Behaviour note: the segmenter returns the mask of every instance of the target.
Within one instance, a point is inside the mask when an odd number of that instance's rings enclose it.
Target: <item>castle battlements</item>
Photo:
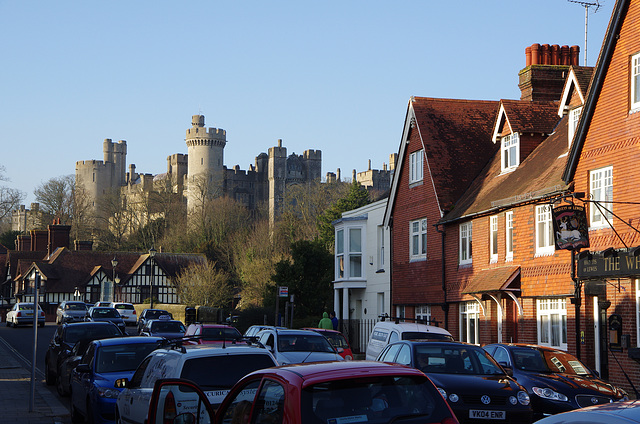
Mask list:
[[[210,128],[198,127],[194,127],[186,130],[187,138],[199,137],[203,137],[208,136],[214,138],[219,138],[221,137],[226,138],[226,130],[220,128],[208,127]]]
[[[76,161],[76,167],[90,167],[99,166],[103,166],[106,164],[101,160],[84,160],[80,161]]]

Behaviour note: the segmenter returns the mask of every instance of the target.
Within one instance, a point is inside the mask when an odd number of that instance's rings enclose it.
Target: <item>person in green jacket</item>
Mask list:
[[[327,329],[332,330],[333,328],[333,324],[327,312],[323,312],[323,318],[319,321],[318,328],[323,329]]]

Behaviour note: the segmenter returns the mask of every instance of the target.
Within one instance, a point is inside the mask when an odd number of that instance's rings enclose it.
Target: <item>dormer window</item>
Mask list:
[[[570,146],[571,144],[577,128],[582,110],[582,107],[577,107],[569,112],[568,142]]]
[[[502,147],[502,166],[501,168],[502,172],[508,172],[514,170],[519,164],[519,133],[513,133],[506,136],[502,137],[501,141]]]

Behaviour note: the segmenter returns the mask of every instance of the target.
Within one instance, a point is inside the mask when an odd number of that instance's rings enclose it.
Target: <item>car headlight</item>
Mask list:
[[[518,402],[519,400],[520,404],[525,405],[525,406],[530,404],[530,398],[526,391],[519,391],[517,394]]]
[[[437,389],[446,401],[447,398],[447,395],[446,391],[442,388],[440,388],[438,387]]]
[[[536,395],[544,399],[554,400],[561,401],[569,401],[566,395],[559,393],[555,391],[550,388],[533,387],[532,390]]]
[[[120,392],[119,391],[112,388],[104,387],[97,387],[97,392],[100,397],[113,399],[117,398]]]
[[[451,402],[455,403],[458,402],[459,398],[459,396],[457,394],[453,393],[451,394],[450,394],[448,398]]]

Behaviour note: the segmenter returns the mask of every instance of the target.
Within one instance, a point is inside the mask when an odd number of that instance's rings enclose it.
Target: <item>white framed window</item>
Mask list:
[[[419,182],[423,180],[423,151],[419,150],[410,154],[410,175],[409,184]]]
[[[505,233],[506,239],[506,254],[505,261],[512,261],[513,259],[513,211],[509,211],[505,213],[505,229],[506,235]]]
[[[630,94],[631,104],[630,106],[631,110],[638,109],[640,108],[640,53],[639,53],[632,56],[631,61],[631,92]]]
[[[614,169],[610,166],[599,169],[590,171],[590,199],[592,202],[589,206],[590,227],[603,227],[610,226],[609,223],[612,217],[613,184],[612,173]]]
[[[464,302],[460,304],[460,341],[475,344],[479,344],[479,330],[480,306],[477,301],[471,301],[469,302]]]
[[[362,278],[362,228],[349,228],[349,241],[348,243],[349,249],[348,253],[349,257],[349,278]]]
[[[502,137],[501,141],[502,163],[501,170],[502,172],[514,170],[519,164],[519,133],[513,133],[506,136]]]
[[[384,269],[385,265],[385,237],[384,226],[380,225],[377,228],[377,269],[380,270]]]
[[[410,246],[411,252],[410,259],[414,260],[417,259],[426,259],[427,225],[427,219],[419,219],[421,220],[411,221],[410,224]]]
[[[335,245],[335,250],[336,254],[335,259],[335,279],[342,279],[345,277],[344,251],[344,229],[340,229],[336,230]]]
[[[583,108],[581,107],[583,106],[572,109],[569,113],[568,134],[568,142],[570,146],[571,144],[576,130],[579,122],[581,113]]]
[[[376,298],[377,296],[377,312],[376,316],[379,316],[387,312],[385,309],[385,293],[383,292],[378,292]]]
[[[497,215],[489,217],[490,225],[490,236],[489,234],[490,244],[489,248],[490,250],[490,262],[493,263],[497,262],[498,258],[498,216]]]
[[[537,316],[538,338],[538,344],[558,348],[563,350],[567,350],[567,322],[566,299],[562,298],[544,298],[542,299],[537,299]]]
[[[459,265],[468,264],[472,262],[472,222],[461,223],[459,229]]]
[[[544,256],[553,254],[555,250],[555,242],[551,214],[551,205],[540,205],[535,208],[536,218],[536,229],[535,233],[536,241],[536,256]]]
[[[431,306],[429,305],[420,305],[415,307],[415,317],[417,320],[421,320],[425,322],[426,323],[430,323],[431,319]]]

